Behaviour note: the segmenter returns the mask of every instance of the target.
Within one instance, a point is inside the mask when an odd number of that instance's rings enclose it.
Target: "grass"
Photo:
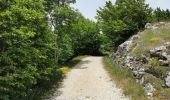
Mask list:
[[[137,42],[139,45],[137,47],[132,50],[132,54],[135,56],[140,56],[142,54],[147,52],[151,49],[162,45],[166,42],[170,42],[170,26],[163,26],[165,27],[161,27],[157,29],[151,30],[152,29],[148,29],[144,31],[139,33],[140,37],[141,37]]]
[[[140,37],[140,39],[136,41],[138,45],[130,52],[133,56],[137,57],[141,57],[142,54],[149,56],[149,50],[154,48],[157,47],[164,45],[164,43],[169,42],[170,42],[170,25],[165,25],[167,26],[160,27],[156,29],[147,29],[144,31],[139,33]],[[168,67],[163,66],[159,66],[158,58],[152,58],[150,62],[145,66],[148,67],[148,70],[146,74],[145,75],[145,81],[152,84],[153,85],[155,89],[153,97],[153,100],[169,100],[170,98],[170,88],[167,88],[163,87],[164,83],[164,81],[162,77],[163,76],[167,73],[166,72],[170,71],[170,68]],[[170,47],[168,50],[168,54],[170,54]]]
[[[136,82],[136,81],[132,74],[128,69],[124,68],[120,68],[118,65],[114,64],[112,60],[110,60],[112,59],[108,57],[104,57],[103,61],[105,68],[109,73],[111,77],[117,85],[121,88],[122,88],[123,91],[126,96],[128,96],[133,100],[147,100],[147,97],[144,89],[143,86],[137,83]]]
[[[73,59],[66,63],[62,65],[60,65],[61,67],[59,70],[62,72],[59,76],[59,77],[56,77],[50,80],[45,82],[43,80],[43,86],[39,87],[33,87],[35,88],[31,91],[30,95],[23,99],[26,100],[43,100],[49,97],[49,95],[54,93],[56,90],[56,88],[58,88],[61,82],[64,77],[61,77],[62,76],[60,75],[65,76],[61,74],[65,74],[70,70],[68,69],[72,68],[77,64],[84,58],[88,56],[76,56],[78,57],[74,57]]]
[[[151,74],[146,73],[145,76],[146,82],[147,82],[151,83],[154,87],[155,89],[153,96],[153,100],[169,100],[170,96],[170,89],[169,88],[165,88],[161,86],[164,84],[164,81],[159,78],[156,77]]]

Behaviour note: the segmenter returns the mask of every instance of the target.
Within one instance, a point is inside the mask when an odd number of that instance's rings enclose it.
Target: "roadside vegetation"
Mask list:
[[[80,12],[69,6],[76,1],[74,0],[38,0],[23,0],[25,1],[16,0],[8,1],[4,0],[0,0],[0,49],[0,99],[5,100],[22,100],[32,94],[38,92],[37,89],[44,87],[51,87],[47,84],[52,84],[56,81],[58,81],[62,78],[63,74],[59,69],[63,66],[59,66],[71,61],[70,60],[74,57],[81,55],[99,53],[95,51],[98,51],[99,43],[97,38],[98,30],[96,26],[96,23],[82,16]],[[73,62],[68,66],[75,64]]]
[[[144,0],[116,0],[116,2],[114,5],[113,3],[108,1],[104,7],[99,9],[97,12],[98,16],[97,15],[98,22],[97,22],[105,37],[106,39],[110,41],[108,42],[104,45],[103,44],[103,48],[106,48],[112,52],[116,52],[118,45],[119,45],[127,40],[132,36],[138,33],[140,36],[139,40],[135,41],[134,39],[134,41],[136,45],[134,45],[135,48],[131,51],[128,53],[139,59],[142,55],[149,56],[149,50],[156,47],[162,46],[164,43],[169,42],[170,36],[170,27],[168,21],[169,23],[170,17],[170,12],[167,8],[167,10],[162,10],[161,8],[153,9],[147,4],[146,4]],[[121,79],[125,81],[122,81],[124,82],[118,81],[118,85],[123,83],[123,87],[124,93],[132,97],[132,99],[137,100],[142,100],[147,98],[143,86],[138,84],[135,79],[131,73],[132,73],[122,66],[119,67],[118,65],[114,64],[110,57],[105,61],[106,68],[116,82]],[[170,70],[170,68],[168,67],[159,66],[158,63],[158,59],[156,58],[152,58],[149,64],[145,66],[151,71],[146,74],[147,82],[153,84],[153,88],[154,86],[156,90],[153,94],[153,99],[156,100],[166,100],[164,99],[170,98],[169,89],[165,88],[161,85],[165,82],[162,78],[162,76],[167,73],[166,72]],[[155,29],[146,29],[145,31],[145,27],[146,23],[150,23],[154,26],[156,26]],[[124,60],[122,57],[119,61]],[[107,53],[110,55],[113,53]],[[167,21],[165,22],[160,22],[162,21]],[[142,95],[138,95],[138,93],[140,94]],[[109,66],[110,64],[110,67],[106,67]]]
[[[163,43],[169,42],[170,36],[170,26],[169,22],[165,22],[161,25],[159,25],[157,29],[148,29],[143,31],[139,33],[140,37],[138,41],[135,42],[138,44],[131,52],[132,55],[139,58],[142,55],[149,55],[149,50],[153,49],[153,48],[162,46],[165,44]],[[146,82],[153,84],[153,85],[155,89],[154,94],[153,96],[154,100],[164,100],[168,98],[170,98],[170,89],[163,86],[164,82],[163,77],[170,69],[169,67],[161,66],[159,65],[159,61],[157,57],[153,57],[150,62],[150,63],[145,66],[149,68],[148,73],[145,74],[145,79],[147,79]],[[166,52],[169,52],[169,49],[167,49],[168,51]],[[156,22],[155,24],[157,24]]]
[[[39,86],[34,87],[34,88],[26,97],[22,98],[21,99],[21,100],[25,99],[26,100],[43,100],[47,98],[56,91],[55,89],[59,87],[62,84],[60,84],[63,79],[67,73],[68,73],[71,68],[72,68],[77,64],[84,58],[88,56],[78,56],[76,57],[75,57],[71,60],[62,65],[59,65],[60,68],[56,70],[58,71],[54,72],[59,74],[57,76],[52,78],[44,83],[40,83],[42,84]]]
[[[147,97],[144,89],[143,86],[137,83],[136,82],[136,81],[133,75],[129,70],[125,68],[121,68],[117,65],[115,64],[111,58],[106,56],[106,57],[103,58],[103,63],[105,67],[105,69],[106,69],[113,80],[113,82],[117,84],[118,87],[122,88],[124,94],[129,97],[133,100],[147,100]]]

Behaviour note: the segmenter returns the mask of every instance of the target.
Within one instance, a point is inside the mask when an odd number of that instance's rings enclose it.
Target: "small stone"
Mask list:
[[[169,61],[167,60],[159,60],[159,65],[162,66],[169,66]]]
[[[135,35],[131,37],[133,38],[132,39],[133,41],[139,39],[141,37],[139,35]]]
[[[170,42],[166,42],[164,45],[168,48],[170,47]]]
[[[145,89],[147,93],[148,96],[153,96],[154,88],[151,83],[147,83],[146,85],[145,83]]]
[[[152,24],[150,23],[146,23],[145,28],[148,29],[152,29]]]
[[[165,85],[168,87],[170,87],[170,72],[168,72],[166,77],[165,80]]]
[[[135,79],[140,79],[138,80],[142,79],[145,73],[144,71],[146,70],[143,69],[138,69],[140,70],[133,71],[133,75],[137,78]]]

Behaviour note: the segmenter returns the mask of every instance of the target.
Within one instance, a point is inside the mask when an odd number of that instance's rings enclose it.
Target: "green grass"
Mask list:
[[[159,78],[156,77],[151,74],[146,73],[145,76],[146,82],[147,82],[151,83],[154,87],[155,89],[153,96],[153,100],[169,100],[170,96],[170,89],[169,88],[165,88],[161,86],[164,84],[164,81]]]
[[[149,51],[149,50],[159,46],[161,46],[165,44],[163,43],[170,42],[170,26],[162,26],[164,27],[160,27],[157,29],[151,30],[153,29],[147,29],[144,31],[139,33],[138,35],[140,35],[140,39],[136,41],[138,45],[132,50],[131,55],[135,56],[136,57],[141,57],[142,53],[143,54],[147,56],[150,56]],[[162,76],[166,74],[167,71],[170,71],[170,68],[168,67],[163,66],[159,66],[158,62],[158,58],[152,58],[150,62],[145,66],[148,67],[148,70],[146,74],[145,75],[146,80],[145,81],[150,83],[154,86],[155,90],[153,97],[153,100],[169,100],[170,96],[170,88],[165,88],[161,85],[164,85],[164,81],[162,77]],[[169,50],[168,53],[170,53],[170,48],[167,50]]]
[[[138,84],[130,71],[128,69],[124,68],[120,68],[118,65],[114,64],[112,60],[110,60],[112,59],[108,57],[104,57],[103,61],[105,68],[109,73],[114,82],[121,88],[122,88],[125,95],[130,97],[133,100],[147,100],[146,92],[145,91],[142,85]]]
[[[139,56],[144,53],[146,53],[151,49],[162,45],[167,42],[170,42],[170,26],[165,26],[157,29],[153,29],[155,30],[148,29],[144,31],[139,33],[139,34],[141,38],[137,41],[138,45],[137,47],[132,50],[132,54],[135,56]]]

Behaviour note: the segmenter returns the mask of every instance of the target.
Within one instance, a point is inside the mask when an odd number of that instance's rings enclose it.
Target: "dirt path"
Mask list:
[[[63,86],[58,90],[59,92],[56,92],[57,95],[52,97],[50,100],[130,100],[122,95],[122,93],[121,89],[117,88],[116,86],[111,80],[104,69],[102,63],[102,57],[88,57],[86,58],[85,58],[73,69],[67,74],[66,79],[62,82]],[[58,95],[58,94],[60,91],[60,95]]]

